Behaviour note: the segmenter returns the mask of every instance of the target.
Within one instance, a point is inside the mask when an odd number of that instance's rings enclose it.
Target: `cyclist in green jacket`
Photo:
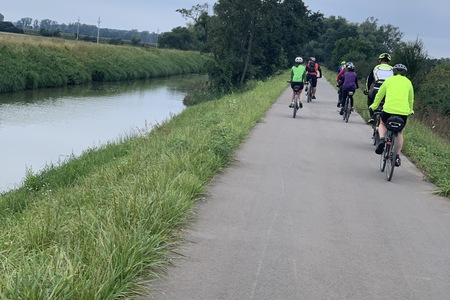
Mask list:
[[[302,95],[302,91],[304,87],[304,83],[306,78],[306,70],[304,66],[302,65],[303,61],[302,57],[296,57],[294,63],[294,64],[291,69],[291,74],[289,82],[291,83],[292,92],[291,94],[289,107],[293,107],[294,105],[294,88],[295,84],[300,86],[299,101],[300,108],[304,107],[303,106],[301,101]]]
[[[384,139],[387,132],[386,123],[389,117],[393,115],[401,117],[406,125],[407,117],[415,112],[413,111],[414,97],[414,90],[411,82],[405,75],[408,69],[402,64],[396,64],[393,68],[394,76],[387,78],[381,86],[374,100],[373,105],[372,103],[368,109],[375,110],[379,105],[384,97],[385,101],[383,108],[383,111],[380,116],[379,133],[381,141],[375,150],[376,154],[382,154],[384,149],[385,143]],[[398,132],[397,156],[395,162],[396,167],[401,165],[400,155],[399,157],[403,144],[403,137],[402,132]]]

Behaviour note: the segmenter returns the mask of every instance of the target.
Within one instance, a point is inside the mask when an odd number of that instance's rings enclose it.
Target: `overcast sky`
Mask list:
[[[0,13],[4,15],[6,21],[16,21],[24,17],[41,20],[48,19],[61,23],[76,23],[79,16],[81,23],[95,25],[100,17],[100,27],[106,28],[158,32],[166,32],[177,26],[185,26],[187,21],[175,10],[179,8],[190,8],[197,4],[210,3],[212,12],[212,5],[217,1],[211,0],[78,0],[73,1],[43,0],[16,0],[14,1],[4,1],[0,7]],[[327,17],[332,15],[345,17],[346,21],[360,23],[371,17],[378,19],[378,25],[391,24],[397,27],[405,34],[404,41],[414,41],[417,37],[423,41],[425,49],[431,57],[439,58],[444,57],[450,57],[450,0],[415,0],[411,1],[389,0],[380,0],[373,2],[366,2],[358,0],[304,0],[305,5],[312,11],[320,11]]]

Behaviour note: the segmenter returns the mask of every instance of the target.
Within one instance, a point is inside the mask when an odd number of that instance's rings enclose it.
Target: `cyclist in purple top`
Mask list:
[[[353,63],[349,62],[346,64],[347,72],[343,73],[341,77],[342,94],[340,106],[341,107],[340,114],[341,115],[343,115],[345,101],[347,97],[349,91],[355,92],[359,87],[358,83],[357,74],[355,71],[355,67]],[[353,99],[351,99],[351,104],[352,110],[353,112]]]

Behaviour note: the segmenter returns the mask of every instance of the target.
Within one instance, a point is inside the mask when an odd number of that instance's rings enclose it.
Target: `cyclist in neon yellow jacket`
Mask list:
[[[299,105],[301,109],[303,107],[301,99],[302,97],[302,92],[304,87],[304,83],[306,78],[306,70],[304,66],[302,65],[303,61],[302,57],[296,57],[294,61],[294,65],[292,66],[291,71],[290,80],[287,81],[291,83],[292,92],[291,94],[289,107],[294,107],[294,88],[295,84],[300,86],[299,101]]]
[[[380,136],[380,142],[375,150],[376,154],[382,154],[385,144],[384,138],[385,138],[387,130],[385,125],[389,117],[393,115],[401,117],[406,125],[407,117],[415,112],[413,111],[414,97],[414,90],[411,82],[405,75],[408,69],[402,64],[396,64],[393,68],[394,76],[387,78],[381,86],[374,100],[373,104],[368,107],[372,110],[375,110],[379,105],[384,97],[385,101],[383,108],[383,111],[380,116],[379,132]],[[397,156],[395,161],[395,165],[400,167],[401,161],[399,156],[403,145],[403,136],[401,130],[398,134],[397,142]]]

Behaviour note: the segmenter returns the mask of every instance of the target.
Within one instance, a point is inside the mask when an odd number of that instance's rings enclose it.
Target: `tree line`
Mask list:
[[[60,37],[64,34],[70,34],[74,40],[78,34],[81,40],[97,42],[96,41],[98,30],[98,26],[75,22],[67,24],[48,19],[39,20],[28,17],[24,17],[14,22],[4,22],[4,16],[0,13],[0,31],[19,33],[38,34],[44,36],[49,36]],[[158,33],[146,31],[139,31],[135,29],[129,30],[125,30],[105,28],[100,28],[99,32],[99,36],[104,39],[111,40],[113,44],[123,44],[123,41],[128,41],[133,42],[139,41],[139,43],[156,44],[158,37]]]
[[[386,52],[390,53],[393,59],[392,64],[403,63],[408,67],[408,75],[413,82],[422,106],[430,107],[444,115],[450,116],[450,90],[445,80],[450,74],[449,59],[429,59],[421,40],[403,41],[404,34],[396,27],[390,24],[378,24],[378,20],[372,17],[361,23],[351,23],[344,18],[335,16],[325,17],[322,13],[309,10],[301,0],[219,0],[213,7],[213,15],[209,14],[209,4],[198,4],[189,9],[177,9],[182,16],[191,21],[186,27],[177,27],[170,32],[162,33],[159,39],[159,47],[202,51],[211,53],[212,60],[208,67],[209,78],[212,89],[227,92],[244,87],[247,81],[265,79],[291,66],[295,56],[301,56],[305,59],[313,55],[320,64],[335,70],[342,60],[352,61],[356,66],[362,82],[377,63],[379,54]],[[440,77],[443,85],[436,85],[436,77]]]

